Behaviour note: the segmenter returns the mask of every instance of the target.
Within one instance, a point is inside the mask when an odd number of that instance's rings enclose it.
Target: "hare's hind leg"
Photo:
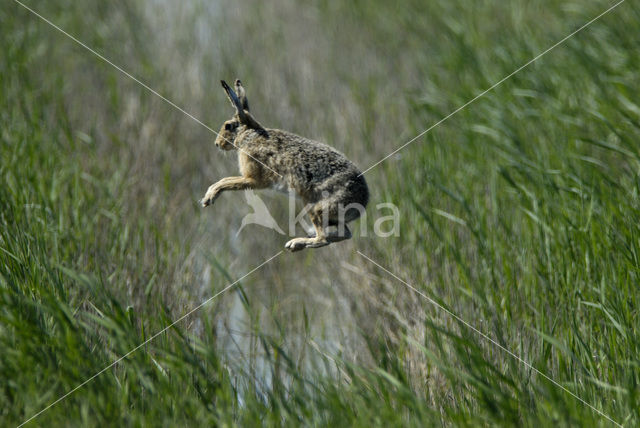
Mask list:
[[[331,243],[325,235],[321,226],[313,225],[316,226],[316,234],[314,237],[304,238],[296,238],[292,239],[285,244],[285,248],[293,252],[301,250],[305,248],[316,248],[328,245]]]
[[[325,229],[325,235],[328,241],[332,243],[339,242],[343,240],[349,239],[353,236],[350,231],[346,225],[342,225],[342,230],[335,226],[329,226],[329,228],[336,227],[336,230],[326,231]],[[313,238],[317,235],[315,227],[311,227],[306,230],[308,237]]]
[[[322,211],[318,210],[313,212],[309,215],[314,227],[315,235],[307,238],[295,238],[289,241],[285,244],[285,248],[293,252],[301,250],[305,248],[316,248],[328,245],[332,243],[339,242],[343,240],[349,239],[353,236],[345,223],[329,227],[335,227],[337,230],[326,231],[323,224]]]
[[[315,230],[315,236],[306,238],[296,238],[292,239],[285,244],[285,248],[293,252],[301,250],[305,248],[316,248],[328,245],[333,241],[329,240],[323,228],[321,213],[316,211],[309,214]]]
[[[326,233],[326,237],[329,242],[332,243],[338,242],[349,239],[353,236],[352,235],[349,229],[346,224],[344,224],[337,226],[331,226],[336,228],[336,230]]]

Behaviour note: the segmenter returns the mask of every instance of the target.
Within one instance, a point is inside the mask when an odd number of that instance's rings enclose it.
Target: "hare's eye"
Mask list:
[[[230,130],[232,129],[232,124],[228,123],[226,123],[225,126],[225,130],[229,131]]]

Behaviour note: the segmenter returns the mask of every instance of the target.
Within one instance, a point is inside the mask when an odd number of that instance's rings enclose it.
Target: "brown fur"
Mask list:
[[[210,186],[201,202],[204,207],[210,205],[226,190],[258,189],[282,186],[294,190],[308,207],[309,216],[315,228],[315,236],[308,238],[293,238],[284,247],[294,252],[309,247],[319,247],[350,238],[351,234],[345,224],[360,217],[360,211],[356,209],[347,210],[342,220],[339,215],[340,207],[346,207],[350,204],[359,204],[364,210],[369,198],[368,187],[358,168],[342,154],[330,146],[278,129],[267,129],[258,123],[249,112],[246,94],[240,81],[236,79],[235,92],[222,80],[222,84],[236,112],[234,116],[223,124],[215,144],[223,150],[237,149],[240,172],[242,176],[225,178]],[[337,226],[338,231],[328,232],[328,226]]]

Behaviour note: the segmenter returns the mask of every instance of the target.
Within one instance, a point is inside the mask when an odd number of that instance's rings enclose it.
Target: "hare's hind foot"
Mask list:
[[[331,243],[327,239],[323,237],[318,240],[318,236],[313,238],[295,238],[289,241],[285,244],[285,248],[290,251],[293,252],[299,251],[306,248],[316,248],[328,245]]]
[[[325,234],[323,230],[316,229],[316,236],[305,238],[295,238],[289,241],[285,244],[285,248],[290,251],[293,252],[299,251],[306,248],[318,248],[337,242],[351,238],[352,234],[345,224],[343,232],[339,229]]]

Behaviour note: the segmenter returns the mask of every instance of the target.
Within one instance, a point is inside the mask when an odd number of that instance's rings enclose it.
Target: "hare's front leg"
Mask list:
[[[223,191],[230,190],[241,190],[258,188],[257,183],[253,178],[243,177],[227,177],[222,179],[209,187],[204,197],[201,201],[202,206],[205,207],[213,204],[213,203]]]

